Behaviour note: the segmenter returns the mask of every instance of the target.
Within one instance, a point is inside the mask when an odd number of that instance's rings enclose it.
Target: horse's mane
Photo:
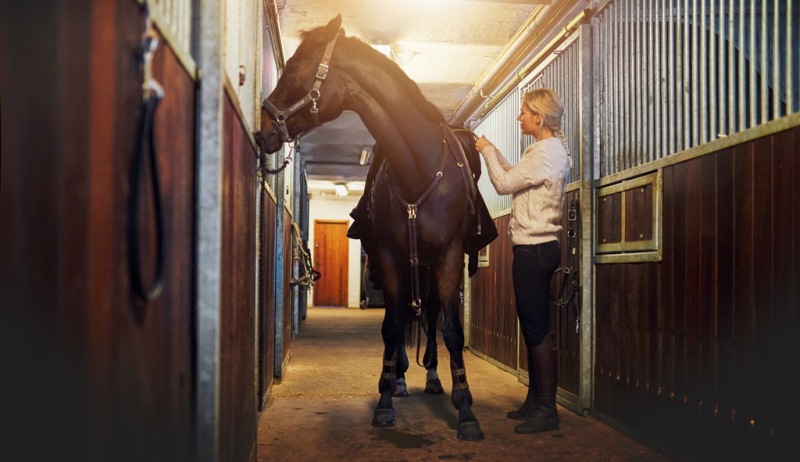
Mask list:
[[[444,122],[444,117],[440,110],[424,96],[416,82],[409,78],[407,74],[392,60],[387,57],[359,38],[351,36],[343,36],[339,39],[347,39],[348,43],[357,48],[359,53],[367,57],[388,73],[397,81],[428,120],[436,123],[440,123]],[[317,32],[325,28],[325,25],[300,33],[301,44],[298,51],[309,46],[322,44],[323,42],[318,36]]]

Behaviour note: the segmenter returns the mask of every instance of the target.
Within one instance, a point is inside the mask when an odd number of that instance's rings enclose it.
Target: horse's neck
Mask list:
[[[440,166],[443,150],[442,127],[426,119],[425,115],[407,98],[402,98],[403,93],[402,89],[388,87],[385,83],[379,88],[371,88],[366,84],[362,85],[364,91],[352,109],[357,112],[367,128],[378,144],[384,157],[388,160],[390,171],[394,172],[393,181],[401,190],[407,191],[411,194],[420,193],[420,177],[433,178]],[[398,85],[392,81],[391,85]]]
[[[416,135],[416,139],[409,141],[408,136],[393,128],[372,133],[380,149],[383,158],[387,159],[389,176],[397,191],[408,200],[412,200],[424,192],[429,183],[433,181],[441,167],[444,146],[440,137],[430,136],[425,137]]]

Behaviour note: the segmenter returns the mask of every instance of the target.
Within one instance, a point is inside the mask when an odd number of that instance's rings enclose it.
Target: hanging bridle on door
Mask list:
[[[577,270],[574,266],[574,258],[577,252],[577,228],[579,223],[578,214],[578,202],[577,197],[573,197],[568,211],[567,246],[567,251],[566,260],[563,265],[556,269],[555,273],[562,273],[561,281],[559,286],[558,293],[552,300],[557,308],[565,308],[574,301],[576,320],[576,333],[580,331],[580,297],[576,296],[579,293],[580,283]]]

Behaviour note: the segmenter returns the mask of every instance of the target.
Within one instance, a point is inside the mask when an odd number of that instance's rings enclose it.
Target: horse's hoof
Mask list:
[[[471,421],[469,422],[463,422],[459,424],[458,429],[457,436],[460,440],[473,441],[478,441],[484,439],[484,434],[480,427],[479,423],[476,421]]]
[[[389,427],[394,426],[396,422],[393,409],[376,409],[372,421],[372,426],[377,427]]]
[[[427,380],[424,392],[428,394],[443,394],[444,390],[439,379]]]

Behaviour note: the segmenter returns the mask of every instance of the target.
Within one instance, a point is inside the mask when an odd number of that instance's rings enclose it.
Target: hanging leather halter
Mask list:
[[[158,37],[146,9],[144,14],[147,15],[146,28],[142,41],[141,49],[144,69],[143,96],[139,117],[137,122],[134,158],[130,175],[131,190],[128,207],[128,233],[129,270],[133,292],[137,297],[146,302],[154,301],[161,295],[164,283],[165,255],[164,217],[162,208],[154,133],[155,111],[164,94],[164,88],[152,77],[152,59],[158,45]],[[146,287],[142,274],[140,235],[140,202],[144,180],[146,162],[149,163],[151,179],[152,197],[155,217],[156,261],[154,281],[152,287]]]
[[[322,82],[326,79],[329,68],[329,63],[338,37],[344,33],[341,29],[327,45],[315,76],[315,82],[311,90],[302,98],[284,110],[279,110],[270,102],[268,98],[265,98],[262,104],[262,108],[267,110],[273,119],[271,123],[274,131],[279,134],[284,142],[293,142],[299,135],[293,137],[289,134],[286,124],[286,120],[308,104],[312,105],[310,111],[316,127],[321,125],[319,118],[319,111],[317,106],[317,102],[321,96],[321,89]]]

